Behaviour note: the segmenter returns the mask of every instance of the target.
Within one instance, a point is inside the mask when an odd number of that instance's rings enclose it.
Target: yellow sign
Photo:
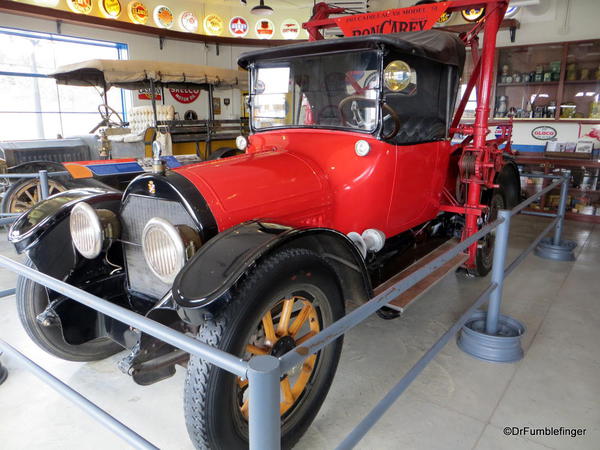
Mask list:
[[[162,5],[158,5],[154,10],[154,20],[158,27],[163,28],[171,28],[174,22],[174,15],[169,7]]]
[[[217,36],[222,34],[224,30],[225,25],[223,19],[219,16],[215,14],[210,15],[206,16],[203,22],[205,32],[209,35],[213,35]]]
[[[453,12],[444,12],[439,18],[436,23],[439,24],[444,24],[448,22],[452,18],[453,14]]]
[[[131,21],[138,24],[146,24],[148,19],[149,14],[148,10],[143,3],[138,1],[134,1],[128,4],[128,15]]]
[[[85,14],[90,14],[93,8],[92,0],[67,0],[67,4],[72,11],[76,13]]]
[[[102,12],[106,17],[111,18],[117,18],[121,13],[122,9],[121,4],[119,0],[99,0],[99,5]]]
[[[485,12],[485,8],[468,8],[470,9],[462,10],[461,13],[464,19],[470,22],[474,22],[479,20],[484,16]]]

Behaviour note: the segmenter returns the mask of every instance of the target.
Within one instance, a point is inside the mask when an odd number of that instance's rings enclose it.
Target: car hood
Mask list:
[[[332,193],[325,176],[315,163],[304,157],[288,151],[270,150],[222,159],[178,168],[176,172],[190,180],[204,197],[215,218],[220,232],[250,219],[267,219],[289,226],[328,226],[327,213],[332,203]]]

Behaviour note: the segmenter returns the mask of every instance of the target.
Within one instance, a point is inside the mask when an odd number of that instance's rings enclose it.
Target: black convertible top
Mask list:
[[[462,73],[465,57],[465,46],[459,37],[449,32],[436,30],[388,34],[372,34],[372,35],[323,40],[273,47],[267,49],[245,53],[240,56],[238,63],[241,67],[247,69],[250,64],[254,62],[289,57],[359,49],[375,49],[381,46],[388,46],[403,52],[423,57],[444,64],[457,66]]]

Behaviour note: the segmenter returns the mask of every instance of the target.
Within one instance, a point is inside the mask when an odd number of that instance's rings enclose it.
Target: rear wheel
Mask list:
[[[23,179],[11,185],[6,191],[2,200],[1,207],[3,213],[21,213],[26,211],[32,207],[41,200],[41,188],[38,179]],[[65,186],[54,180],[48,180],[48,194],[52,195],[68,190]]]
[[[495,239],[495,230],[478,241],[477,248],[475,267],[467,269],[468,274],[479,277],[485,276],[490,272],[493,262],[493,254]],[[505,202],[503,194],[501,190],[495,189],[492,193],[490,199],[487,203],[489,207],[486,213],[482,216],[481,227],[482,227],[496,220],[498,216],[498,211],[505,208]]]
[[[208,160],[214,160],[226,158],[243,154],[244,152],[236,148],[222,147],[211,153],[207,159]]]
[[[120,346],[108,338],[101,338],[78,345],[71,345],[65,342],[60,326],[56,325],[44,326],[37,321],[37,316],[45,310],[48,305],[48,295],[45,287],[26,278],[21,276],[17,278],[16,291],[16,300],[19,317],[22,324],[29,337],[41,348],[47,352],[64,360],[85,362],[104,359],[122,350]],[[27,259],[26,266],[35,267],[31,261]]]
[[[197,339],[248,360],[255,355],[282,356],[344,315],[343,301],[332,270],[327,262],[315,253],[302,249],[295,249],[280,252],[264,261],[244,282],[234,299],[220,315],[207,321],[201,328]],[[239,449],[248,447],[248,415],[249,399],[248,382],[207,363],[193,356],[188,366],[184,397],[186,424],[191,438],[196,448],[227,449]],[[337,367],[343,341],[339,339],[308,359],[281,377],[281,402],[280,407],[283,447],[288,448],[294,445],[306,430],[316,415],[329,389]]]

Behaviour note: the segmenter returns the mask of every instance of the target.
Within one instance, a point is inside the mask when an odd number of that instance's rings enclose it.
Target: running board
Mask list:
[[[455,270],[468,260],[468,255],[465,253],[459,253],[458,255],[439,268],[391,301],[387,306],[402,313],[410,304],[434,286],[440,281],[450,272]],[[374,294],[378,295],[393,285],[407,277],[432,261],[458,244],[457,240],[452,239],[446,242],[385,282],[381,284],[374,289]]]

